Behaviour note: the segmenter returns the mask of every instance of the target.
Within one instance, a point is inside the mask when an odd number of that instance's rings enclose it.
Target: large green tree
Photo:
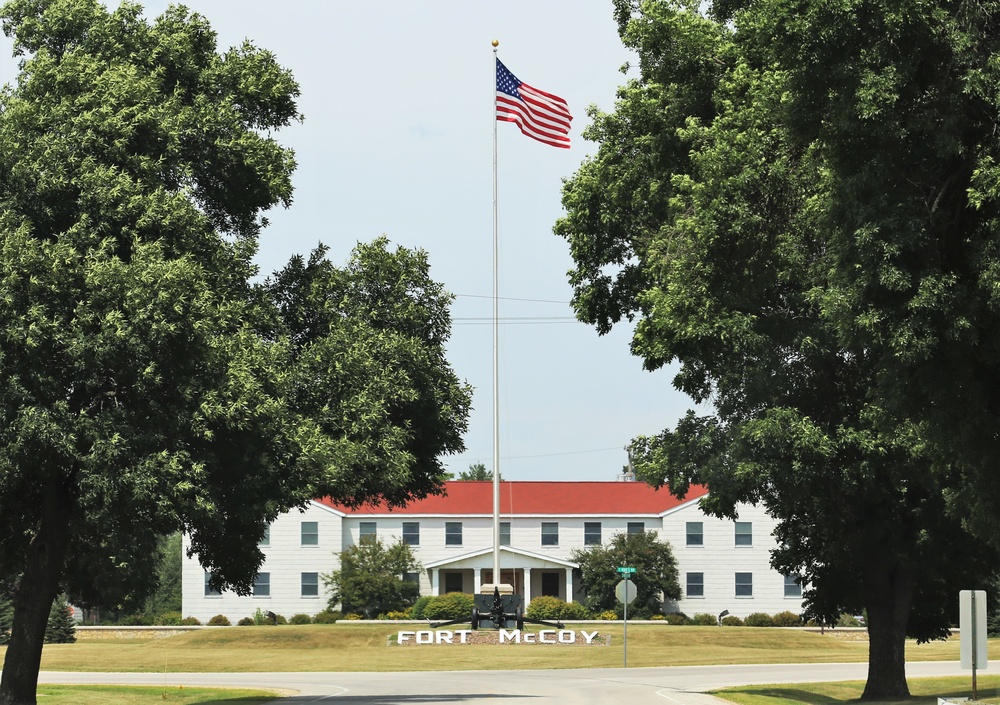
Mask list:
[[[406,579],[408,573],[417,573],[422,569],[409,546],[401,541],[387,545],[376,537],[367,537],[339,554],[340,569],[321,576],[330,590],[329,608],[334,609],[338,607],[345,613],[364,614],[368,619],[392,611],[403,611],[412,606],[419,596],[419,584]]]
[[[664,601],[680,599],[681,595],[677,566],[670,544],[659,540],[655,532],[645,531],[634,533],[620,533],[613,537],[606,545],[574,550],[572,560],[580,564],[581,584],[587,594],[587,607],[596,612],[611,610],[623,614],[623,607],[616,597],[616,586],[623,577],[616,572],[618,566],[629,566],[637,569],[630,577],[636,588],[636,596],[629,608],[629,614],[639,619],[654,614],[662,614]]]
[[[95,0],[11,0],[0,9],[3,26],[21,60],[17,84],[0,93],[0,512],[5,517],[0,553],[0,583],[15,585],[13,622],[0,685],[0,704],[33,703],[44,632],[52,600],[64,587],[76,604],[139,605],[155,581],[158,537],[183,529],[217,586],[247,593],[262,559],[257,543],[275,516],[322,494],[353,504],[369,500],[396,504],[440,490],[440,454],[459,450],[470,397],[443,360],[450,298],[428,278],[425,254],[362,246],[343,271],[317,263],[330,276],[291,276],[305,267],[297,258],[272,283],[256,285],[252,260],[267,208],[290,204],[293,155],[274,140],[273,132],[297,119],[298,86],[271,54],[248,43],[221,54],[206,20],[176,6],[151,23],[130,3],[111,11]],[[296,297],[312,308],[293,310],[286,304]]]
[[[992,133],[997,111],[986,85],[995,85],[989,8],[939,2],[895,5],[873,0],[834,5],[815,1],[734,0],[711,5],[618,0],[616,10],[623,42],[639,54],[639,75],[622,88],[613,114],[594,112],[587,136],[601,145],[563,190],[567,214],[555,228],[570,244],[576,268],[570,273],[578,315],[604,333],[623,318],[639,318],[631,348],[650,370],[679,362],[675,385],[702,406],[671,429],[632,444],[639,477],[683,494],[691,481],[709,485],[705,508],[718,516],[735,517],[739,502],[761,503],[778,522],[774,568],[805,578],[808,609],[820,619],[842,611],[866,609],[871,640],[866,698],[906,696],[904,637],[933,638],[946,633],[958,591],[987,575],[996,551],[975,540],[948,510],[963,467],[944,463],[938,413],[969,365],[992,366],[970,341],[997,335],[974,320],[990,307],[985,277],[995,265],[984,258],[998,240],[981,213],[964,198],[973,173],[957,167],[978,149],[982,160],[999,145]],[[957,272],[978,256],[980,268],[959,288]],[[980,222],[979,244],[964,245],[971,222]],[[963,263],[950,258],[964,249]]]

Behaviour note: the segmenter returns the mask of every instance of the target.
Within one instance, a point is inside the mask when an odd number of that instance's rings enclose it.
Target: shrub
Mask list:
[[[181,612],[166,612],[157,616],[154,623],[158,626],[175,626],[181,624],[182,616]]]
[[[409,617],[412,619],[425,619],[424,612],[426,606],[433,600],[432,596],[426,595],[418,598],[409,611]]]
[[[424,617],[433,620],[446,620],[470,617],[474,603],[474,598],[472,594],[453,592],[434,597],[432,601],[427,604],[424,610]]]
[[[334,624],[342,617],[341,613],[337,611],[325,610],[318,613],[313,617],[313,623],[318,624]]]
[[[752,627],[770,627],[774,626],[774,619],[768,614],[760,612],[748,614],[744,621],[745,626]]]
[[[738,617],[734,615],[726,615],[721,621],[721,626],[744,626],[743,620]]]
[[[619,618],[617,613],[613,610],[606,610],[596,615],[596,618],[600,620],[611,621],[616,620]]]
[[[252,617],[244,617],[237,622],[237,626],[254,626],[256,623]]]
[[[358,621],[363,619],[362,615],[355,613],[349,613],[345,615],[344,614],[343,619],[349,621]]]
[[[117,620],[117,624],[121,626],[152,626],[154,620],[141,613],[139,614],[135,614],[122,616]]]
[[[696,613],[691,619],[690,623],[699,626],[717,626],[719,622],[715,615],[706,613]]]
[[[539,596],[532,599],[525,612],[525,616],[531,619],[546,620],[550,621],[560,619],[566,602],[554,596]]]
[[[583,604],[576,601],[564,603],[563,610],[560,618],[564,620],[586,620],[593,619],[593,613]]]
[[[201,621],[194,617],[186,617],[180,620],[180,625],[185,626],[201,626]]]
[[[311,616],[303,613],[299,613],[294,615],[290,618],[289,622],[294,625],[310,624],[314,621]]]
[[[802,625],[800,616],[790,611],[783,611],[772,616],[773,626],[780,627],[794,627]]]
[[[231,622],[226,616],[221,614],[217,614],[210,619],[207,624],[210,626],[231,626]]]
[[[273,619],[269,619],[269,624],[280,625],[284,625],[288,624],[288,620],[282,615],[278,614],[279,615],[275,615]]]
[[[664,621],[665,619],[665,615],[661,613],[658,613],[650,615],[648,619],[654,621]]]
[[[684,613],[678,612],[673,613],[664,614],[664,619],[668,624],[677,626],[689,624],[691,620]]]

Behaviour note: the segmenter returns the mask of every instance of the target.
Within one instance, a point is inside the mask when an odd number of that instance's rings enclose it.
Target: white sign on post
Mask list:
[[[988,664],[987,655],[987,627],[986,622],[987,616],[986,593],[982,590],[962,590],[960,594],[960,661],[962,669],[985,670]]]

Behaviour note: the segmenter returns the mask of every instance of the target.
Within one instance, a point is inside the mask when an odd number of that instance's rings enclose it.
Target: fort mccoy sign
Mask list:
[[[564,629],[543,629],[536,632],[514,629],[510,630],[502,628],[498,630],[474,631],[469,629],[449,630],[443,629],[435,630],[399,631],[396,636],[396,645],[489,644],[536,645],[540,644],[553,645],[608,645],[609,637],[599,635],[598,631],[592,631]]]

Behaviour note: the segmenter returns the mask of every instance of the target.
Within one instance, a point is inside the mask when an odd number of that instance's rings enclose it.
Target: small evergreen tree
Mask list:
[[[71,609],[64,596],[60,596],[53,602],[47,624],[44,639],[45,643],[72,643],[76,642],[75,629],[75,622],[71,613]]]

